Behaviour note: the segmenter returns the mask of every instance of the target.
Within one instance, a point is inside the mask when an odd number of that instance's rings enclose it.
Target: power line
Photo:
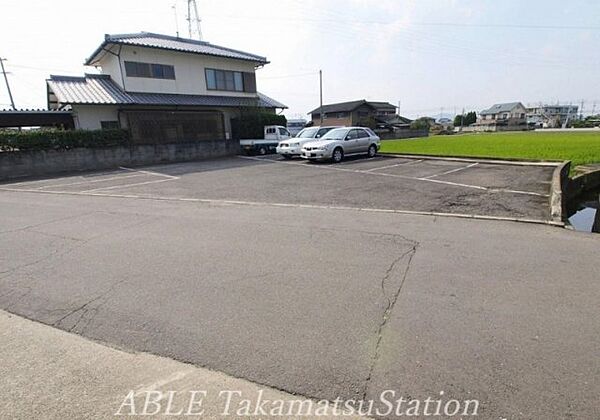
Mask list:
[[[551,30],[600,30],[600,26],[588,25],[539,25],[533,24],[475,23],[441,22],[430,22],[422,21],[420,22],[409,22],[413,26],[423,26],[427,27],[436,26],[448,27],[475,28],[489,28],[512,29]],[[394,21],[374,20],[352,19],[345,18],[341,21],[345,24],[354,23],[380,25],[387,25],[395,23]],[[294,21],[299,21],[321,23],[340,23],[339,15],[337,18],[322,18],[294,17]],[[260,16],[213,15],[205,15],[209,17],[220,18],[229,18],[247,20],[267,20],[272,21],[272,18]]]
[[[291,78],[296,78],[310,76],[314,76],[320,74],[317,72],[310,72],[312,73],[292,74],[288,75],[270,76],[264,77],[260,77],[261,80],[282,79]]]

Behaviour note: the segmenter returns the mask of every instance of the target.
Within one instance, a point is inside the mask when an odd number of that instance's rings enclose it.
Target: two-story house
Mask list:
[[[509,103],[495,104],[490,108],[481,112],[480,112],[478,120],[473,126],[477,131],[506,131],[523,130],[527,129],[527,110],[523,104],[519,102]]]
[[[537,128],[559,128],[575,120],[579,119],[579,106],[575,105],[560,105],[540,105],[527,108],[527,123]]]
[[[330,126],[346,126],[367,125],[370,121],[379,122],[380,119],[385,120],[396,115],[396,106],[385,102],[370,102],[363,99],[355,101],[325,105],[315,109],[309,113],[312,119],[313,125],[321,125],[321,114],[323,114],[323,123]]]
[[[72,109],[76,127],[81,129],[126,128],[130,130],[133,141],[139,143],[157,143],[210,140],[227,140],[231,138],[231,119],[239,116],[245,110],[259,109],[273,112],[286,106],[257,91],[255,71],[268,63],[265,57],[214,45],[207,42],[143,32],[134,34],[106,35],[104,41],[85,62],[85,66],[95,66],[101,74],[87,74],[82,77],[52,76],[47,81],[48,109]]]

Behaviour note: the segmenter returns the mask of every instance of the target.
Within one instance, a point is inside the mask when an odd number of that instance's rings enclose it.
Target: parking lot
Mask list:
[[[432,212],[549,220],[548,197],[552,167],[497,165],[487,163],[385,157],[349,160],[340,165],[283,162],[273,155],[265,158],[240,158],[116,170],[0,185],[0,309],[125,350],[147,352],[208,368],[310,398],[376,399],[387,389],[407,399],[448,398],[480,400],[482,418],[593,418],[595,406],[589,403],[598,395],[597,369],[591,365],[600,344],[595,313],[599,294],[595,262],[600,244],[589,235],[545,225],[414,214]]]
[[[427,159],[379,156],[373,159],[354,158],[337,165],[325,163],[310,163],[299,160],[286,161],[277,156],[261,157],[240,157],[211,161],[165,165],[140,169],[123,168],[113,171],[4,185],[0,187],[4,189],[30,190],[43,193],[101,195],[122,195],[176,199],[214,200],[281,205],[317,206],[348,208],[379,211],[416,212],[548,221],[550,217],[550,190],[554,165],[495,164],[484,161]]]

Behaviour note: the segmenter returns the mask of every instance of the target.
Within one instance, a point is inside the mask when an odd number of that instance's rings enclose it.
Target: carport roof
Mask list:
[[[58,103],[62,105],[84,104],[97,105],[123,105],[202,106],[235,107],[288,108],[285,105],[259,92],[257,98],[224,96],[151,93],[124,92],[108,75],[87,74],[83,77],[77,77],[52,75],[47,81],[50,94],[54,94]]]

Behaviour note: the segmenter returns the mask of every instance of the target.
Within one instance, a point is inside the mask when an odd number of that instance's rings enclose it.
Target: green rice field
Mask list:
[[[600,163],[600,131],[596,132],[566,132],[562,133],[552,132],[481,133],[450,136],[438,136],[426,138],[382,141],[381,153],[417,154],[441,156],[516,159],[555,161],[571,160],[574,166],[593,163]]]

